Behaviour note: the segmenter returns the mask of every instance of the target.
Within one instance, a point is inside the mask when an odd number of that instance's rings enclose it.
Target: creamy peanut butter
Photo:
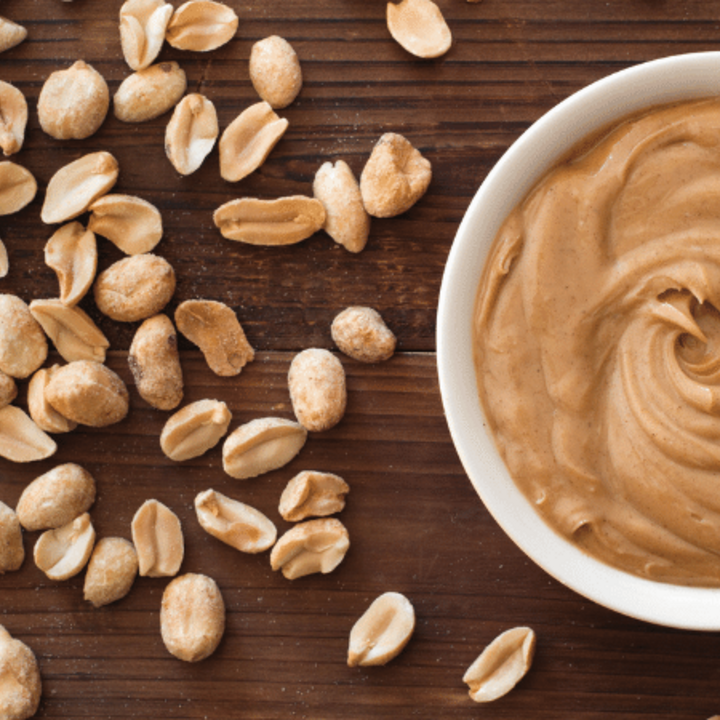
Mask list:
[[[479,392],[495,441],[515,482],[552,528],[602,561],[643,577],[684,585],[720,586],[720,100],[713,99],[657,108],[618,124],[587,150],[587,144],[546,175],[504,222],[491,250],[479,291],[474,329]]]

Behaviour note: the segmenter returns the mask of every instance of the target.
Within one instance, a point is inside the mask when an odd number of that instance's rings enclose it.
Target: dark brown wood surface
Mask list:
[[[259,356],[237,379],[217,378],[190,344],[181,345],[187,399],[224,398],[238,423],[269,413],[292,417],[285,375],[294,352],[310,346],[332,347],[328,324],[339,310],[350,304],[373,304],[399,336],[399,353],[385,365],[365,366],[344,358],[349,390],[348,414],[337,428],[312,437],[292,465],[253,481],[236,481],[223,474],[219,447],[202,458],[178,464],[163,457],[157,440],[167,414],[150,409],[133,390],[130,417],[107,430],[80,429],[59,439],[59,453],[48,461],[20,467],[0,461],[0,499],[13,507],[27,482],[61,461],[81,462],[96,476],[100,493],[92,513],[99,535],[129,535],[132,515],[145,498],[157,497],[182,518],[187,549],[183,572],[205,572],[217,580],[228,607],[227,632],[217,652],[204,663],[186,664],[168,655],[159,636],[159,604],[166,580],[139,578],[127,599],[97,611],[82,600],[82,576],[53,584],[32,563],[33,534],[25,534],[28,557],[21,571],[0,577],[0,622],[35,650],[43,676],[42,718],[521,718],[556,719],[645,718],[704,719],[720,710],[720,636],[654,627],[601,608],[558,584],[526,558],[499,529],[478,500],[457,458],[443,416],[435,370],[435,312],[445,259],[465,209],[488,170],[527,126],[572,92],[621,68],[670,54],[718,49],[720,30],[717,5],[699,0],[610,0],[485,1],[438,0],[455,37],[452,50],[437,61],[421,61],[410,56],[389,37],[381,0],[228,0],[241,17],[237,38],[208,56],[164,48],[160,59],[180,61],[188,76],[190,91],[202,91],[216,103],[222,128],[257,98],[247,75],[251,43],[274,33],[289,39],[301,58],[304,75],[303,93],[286,111],[290,128],[261,170],[235,186],[219,179],[216,150],[197,174],[180,178],[163,155],[165,116],[142,125],[125,125],[110,116],[97,134],[82,142],[57,142],[40,131],[34,106],[46,76],[82,57],[105,76],[113,92],[129,71],[122,58],[116,21],[121,0],[1,0],[0,13],[28,27],[28,40],[0,56],[0,79],[14,82],[28,97],[30,117],[25,146],[15,159],[35,173],[41,190],[30,207],[0,221],[0,235],[8,247],[11,270],[0,289],[30,299],[57,295],[56,276],[43,262],[43,247],[52,231],[38,220],[45,184],[59,167],[88,151],[109,150],[120,160],[118,191],[139,195],[161,208],[166,231],[157,251],[174,264],[179,280],[173,304],[198,295],[224,301],[235,307]],[[211,221],[213,208],[234,197],[310,193],[313,174],[322,162],[343,158],[359,173],[375,141],[384,131],[401,131],[432,161],[434,176],[428,193],[410,212],[398,218],[375,221],[366,251],[352,256],[322,234],[288,248],[251,248],[222,239]],[[348,557],[334,573],[290,582],[270,570],[268,555],[244,556],[203,533],[195,519],[191,501],[209,486],[260,508],[285,530],[276,508],[283,486],[295,472],[309,468],[338,472],[353,488],[341,518],[352,536]],[[350,669],[345,664],[349,629],[374,597],[387,590],[403,591],[417,608],[417,631],[403,654],[383,669]],[[485,708],[472,703],[461,680],[466,668],[497,633],[518,624],[533,626],[539,637],[533,670],[510,695]],[[113,342],[108,364],[131,383],[125,355],[135,327],[102,318],[89,297],[82,304]],[[119,250],[100,240],[101,269],[120,257]]]

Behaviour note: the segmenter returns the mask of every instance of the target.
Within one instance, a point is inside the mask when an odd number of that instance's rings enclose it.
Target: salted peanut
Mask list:
[[[56,452],[57,445],[46,433],[42,431],[24,411],[12,405],[8,405],[0,410],[0,456],[12,461],[22,463],[36,461],[48,458]]]
[[[452,35],[439,7],[431,0],[403,0],[397,4],[389,2],[387,6],[387,24],[392,37],[406,50],[417,57],[426,58],[435,58],[441,56],[450,49],[452,42]]]
[[[349,491],[349,486],[342,478],[335,474],[312,471],[303,471],[291,479],[281,495],[279,506],[279,513],[287,522],[297,522],[313,516],[323,517],[340,512],[345,506],[345,496]]]
[[[145,319],[159,313],[170,300],[175,290],[175,274],[171,265],[163,258],[149,253],[128,257],[113,264],[99,275],[94,286],[94,295],[97,307],[104,314],[117,321],[132,322]]]
[[[4,17],[0,17],[0,53],[8,50],[22,42],[27,36],[27,29],[24,27]]]
[[[34,560],[38,568],[44,572],[49,579],[60,581],[68,579],[79,573],[86,565],[92,552],[95,540],[95,531],[88,513],[84,513],[67,524],[55,529],[48,530],[41,535],[35,545],[34,552]]]
[[[360,306],[351,306],[339,313],[332,322],[331,329],[332,339],[343,353],[356,360],[367,363],[374,363],[387,360],[393,355],[396,345],[396,337],[387,326],[379,313],[372,308]]]
[[[204,52],[214,50],[230,41],[235,35],[239,20],[234,10],[230,7],[222,3],[209,0],[191,0],[177,8],[171,19],[167,29],[166,38],[169,44],[177,49]]]
[[[92,320],[82,309],[76,306],[67,306],[58,299],[48,299],[46,300],[33,300],[30,305],[31,313],[52,341],[60,355],[68,362],[80,360],[91,360],[102,363],[105,359],[109,341]]]
[[[503,633],[492,641],[466,671],[463,680],[470,688],[469,695],[476,702],[490,702],[508,693],[522,679],[529,669],[534,656],[536,637],[534,631],[528,627],[517,627]]]
[[[91,474],[82,467],[74,463],[67,463],[58,466],[36,478],[26,487],[20,497],[16,510],[19,521],[26,530],[33,531],[58,528],[67,524],[90,509],[96,498],[96,484]]]
[[[22,537],[21,525],[15,512],[4,503],[0,501],[0,575],[6,572],[11,572],[19,569],[23,563],[25,555]]]
[[[370,230],[370,218],[364,207],[359,186],[349,166],[344,161],[340,160],[333,165],[330,161],[325,163],[317,171],[313,185],[314,196],[323,203],[326,213],[326,217],[323,228],[333,240],[351,252],[357,253],[363,250],[367,242]]]
[[[350,544],[347,530],[341,522],[333,518],[311,520],[298,524],[285,533],[277,542],[273,548],[270,558],[272,570],[280,570],[287,579],[292,580],[314,573],[326,574],[332,572],[344,558]]]
[[[232,414],[225,403],[217,400],[205,399],[187,405],[168,419],[160,435],[160,445],[165,455],[172,460],[181,461],[201,456],[216,445],[226,433],[232,418]]]
[[[36,371],[29,382],[27,395],[28,409],[32,419],[40,429],[48,433],[64,433],[72,431],[77,427],[77,423],[69,420],[56,411],[47,401],[45,394],[45,389],[54,373],[59,369],[60,365],[54,365],[50,368],[42,368]]]
[[[406,211],[415,204],[426,191],[432,175],[430,162],[415,149],[407,139],[397,133],[386,133],[380,138],[362,172],[360,182],[360,188],[365,208],[370,215],[383,218],[396,216]]]
[[[185,73],[176,62],[163,62],[138,71],[127,77],[120,85],[113,99],[114,114],[121,121],[131,123],[145,122],[164,114],[176,105],[185,92],[187,85],[187,81]]]
[[[291,364],[288,375],[288,383],[293,410],[300,424],[309,431],[324,431],[336,425],[342,418],[345,411],[347,398],[345,378],[345,373],[341,362],[329,351],[322,349],[307,349],[296,355]]]
[[[253,420],[237,428],[227,438],[223,447],[223,466],[226,473],[237,479],[252,478],[279,468],[287,464],[300,452],[307,438],[307,431],[300,424],[281,418],[269,417]]]
[[[272,200],[263,200],[252,198],[242,198],[228,202],[216,209],[213,220],[224,237],[249,244],[270,246],[294,244],[306,239],[322,228],[326,217],[324,207],[319,200],[303,196],[289,196]]]
[[[222,302],[207,300],[188,300],[179,305],[175,313],[175,320],[178,330],[188,339],[200,348],[210,369],[219,376],[234,376],[240,373],[243,367],[254,359],[254,350],[249,343],[234,311]]]
[[[218,586],[212,578],[201,574],[188,573],[175,579],[169,583],[163,594],[160,616],[161,633],[164,644],[171,654],[185,662],[196,662],[206,659],[215,651],[223,636],[225,627],[225,605]]]
[[[101,151],[85,155],[61,168],[50,179],[41,213],[41,220],[48,224],[61,223],[74,218],[86,211],[95,200],[109,191],[116,183],[119,171],[117,160],[109,152]]]
[[[184,97],[176,107],[166,129],[165,140],[165,152],[173,166],[181,175],[188,175],[196,171],[213,148],[219,133],[217,113],[214,104],[206,97],[196,92]]]
[[[195,509],[199,523],[204,530],[214,537],[242,552],[254,554],[267,550],[275,543],[277,531],[273,522],[257,509],[210,489],[197,495],[195,499]]]
[[[82,360],[69,363],[54,371],[45,389],[45,398],[53,408],[63,416],[77,423],[94,427],[103,427],[120,421],[126,416],[129,408],[129,400],[127,388],[122,380],[115,372],[98,362]]]
[[[135,255],[149,252],[159,243],[163,233],[162,219],[159,210],[149,202],[139,197],[122,194],[110,194],[102,197],[91,204],[88,209],[91,213],[88,226],[90,230],[108,239],[127,255]]]
[[[25,643],[13,638],[4,627],[0,624],[0,676],[3,680],[0,684],[0,705],[3,720],[25,720],[32,717],[36,714],[41,698],[41,678],[34,652]]]
[[[152,406],[161,410],[171,410],[179,405],[183,396],[183,376],[177,344],[177,335],[172,321],[165,315],[160,314],[145,320],[136,332],[129,350],[128,363],[134,378],[136,387],[141,397]]]
[[[0,239],[0,278],[6,277],[9,271],[9,260],[6,247],[4,243]]]
[[[133,542],[138,556],[140,576],[159,577],[176,575],[182,563],[184,555],[184,540],[180,520],[168,507],[154,499],[146,501],[134,515],[131,526]]]
[[[350,633],[347,663],[349,667],[362,666],[362,667],[384,665],[397,656],[404,648],[410,639],[415,627],[415,614],[413,606],[405,596],[396,592],[386,592],[375,599],[366,611],[354,625]]]
[[[0,294],[0,370],[14,378],[26,378],[44,363],[48,351],[46,338],[41,328],[22,299],[14,295],[8,294]]]
[[[229,182],[236,182],[248,176],[263,164],[288,127],[288,120],[278,116],[267,102],[259,102],[245,109],[224,131],[219,142],[220,172],[222,178]]]
[[[84,297],[92,284],[97,268],[97,245],[94,233],[84,227],[78,222],[71,222],[60,227],[50,238],[44,248],[45,263],[57,273],[60,290],[60,301],[67,306],[74,306]]]
[[[69,69],[53,72],[44,83],[38,99],[38,119],[43,130],[49,135],[59,140],[76,139],[84,139],[94,134],[101,126],[108,112],[110,100],[109,90],[105,79],[94,68],[83,61],[78,59]]]
[[[258,94],[275,109],[284,108],[291,104],[300,92],[302,85],[302,72],[297,54],[288,41],[278,36],[271,36],[253,44],[249,61],[249,73],[252,84]]]
[[[0,165],[0,215],[9,215],[20,211],[33,200],[37,191],[37,184],[33,175],[25,168],[10,161],[2,161]]]
[[[133,544],[124,538],[116,537],[107,537],[99,540],[95,546],[89,562],[84,582],[84,599],[89,602],[95,607],[100,607],[114,602],[126,596],[130,591],[138,572],[138,558]]]
[[[14,379],[0,370],[0,409],[10,404],[17,396],[17,386]]]
[[[27,104],[25,97],[21,91],[9,83],[0,80],[0,146],[5,156],[9,156],[19,151],[23,144],[28,114]]]
[[[127,0],[120,9],[120,34],[122,51],[127,64],[134,70],[140,70],[149,66],[159,54],[163,44],[167,27],[173,12],[173,6],[163,0]]]

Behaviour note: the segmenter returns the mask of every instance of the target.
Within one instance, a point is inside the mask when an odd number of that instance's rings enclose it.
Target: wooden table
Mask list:
[[[390,39],[378,0],[228,0],[241,17],[236,39],[208,56],[163,48],[161,60],[178,60],[187,73],[190,88],[213,99],[223,128],[257,97],[249,81],[247,63],[252,42],[275,33],[288,39],[299,53],[305,78],[302,94],[282,115],[291,121],[288,132],[259,172],[233,186],[219,179],[216,150],[197,174],[181,179],[164,156],[165,116],[142,125],[125,125],[110,116],[97,134],[85,141],[57,142],[40,131],[34,106],[48,74],[82,57],[105,76],[113,92],[129,71],[122,58],[117,27],[120,0],[3,0],[0,13],[28,27],[28,40],[0,56],[0,78],[15,83],[27,96],[31,111],[25,146],[15,159],[35,173],[41,189],[35,201],[19,214],[1,219],[0,234],[9,249],[11,271],[0,289],[30,299],[57,296],[56,276],[43,262],[43,247],[52,231],[38,219],[45,185],[56,169],[87,151],[110,150],[122,168],[116,191],[142,196],[161,209],[166,233],[157,251],[172,263],[180,280],[171,306],[192,296],[222,300],[236,309],[258,354],[238,378],[216,378],[190,343],[181,342],[187,401],[215,396],[229,403],[234,425],[267,414],[292,417],[285,374],[293,354],[307,347],[333,347],[328,326],[336,313],[350,304],[377,307],[399,338],[398,354],[388,363],[368,367],[343,357],[349,388],[348,414],[334,430],[313,435],[292,465],[252,481],[233,481],[222,470],[219,446],[202,458],[177,464],[163,457],[157,440],[167,414],[149,408],[131,388],[131,415],[107,430],[82,429],[61,438],[55,458],[23,467],[0,461],[0,498],[13,507],[27,482],[60,462],[79,461],[96,477],[100,493],[91,514],[99,534],[129,536],[131,517],[145,498],[158,497],[181,516],[187,543],[182,572],[203,572],[217,579],[228,609],[227,631],[218,651],[204,663],[186,664],[168,655],[159,636],[159,604],[166,580],[139,577],[127,599],[95,611],[82,598],[83,575],[62,583],[49,582],[31,560],[36,533],[24,536],[28,558],[20,571],[0,578],[0,622],[37,653],[43,677],[43,698],[38,718],[522,718],[705,718],[720,711],[720,636],[654,627],[601,608],[559,585],[524,556],[495,524],[475,494],[455,454],[443,416],[435,369],[435,312],[445,259],[465,209],[482,179],[514,139],[545,111],[589,82],[636,63],[672,54],[717,49],[720,33],[715,5],[697,0],[521,1],[438,0],[455,37],[452,51],[436,61],[415,60]],[[359,174],[376,139],[386,131],[402,132],[432,161],[434,177],[428,193],[409,213],[374,222],[366,251],[352,256],[322,233],[291,248],[255,248],[224,240],[212,224],[212,210],[232,197],[308,194],[318,165],[341,157]],[[353,488],[341,518],[350,531],[351,550],[335,573],[290,582],[270,569],[268,555],[243,555],[203,533],[191,508],[195,494],[210,487],[257,506],[286,531],[276,506],[284,485],[298,470],[311,468],[339,473]],[[387,590],[403,591],[417,608],[417,631],[403,654],[385,668],[362,669],[346,667],[348,630],[374,597]],[[539,637],[532,671],[510,695],[487,707],[473,704],[461,679],[466,668],[497,633],[516,625],[531,625]],[[108,364],[132,384],[125,357],[135,327],[101,317],[89,296],[81,303],[113,343]],[[99,244],[101,269],[120,258],[119,251],[102,239]]]

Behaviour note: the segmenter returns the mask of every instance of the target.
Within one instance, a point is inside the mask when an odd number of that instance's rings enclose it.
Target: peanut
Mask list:
[[[25,97],[21,91],[9,83],[0,81],[0,148],[5,156],[9,156],[19,151],[23,144],[28,115],[27,104]]]
[[[392,37],[406,50],[417,57],[426,58],[435,58],[441,56],[450,49],[452,42],[452,35],[439,7],[431,0],[403,0],[399,3],[387,2],[387,24]]]
[[[173,12],[173,6],[163,0],[127,0],[120,9],[120,29],[121,45],[124,57],[131,69],[140,70],[149,66],[159,54],[163,44],[167,27]]]
[[[170,45],[181,50],[189,50],[199,52],[207,52],[218,48],[230,41],[235,35],[239,20],[234,10],[226,4],[209,0],[190,0],[176,9],[167,28],[166,39]]]
[[[161,214],[156,207],[142,198],[121,194],[110,194],[102,197],[91,204],[88,209],[91,213],[88,225],[88,229],[106,238],[127,255],[135,255],[150,252],[162,238],[163,230]]]
[[[345,505],[345,497],[350,488],[344,480],[335,474],[312,471],[303,471],[291,479],[281,495],[279,506],[279,513],[287,522],[297,522],[312,516],[326,516],[334,514],[344,509]]]
[[[25,556],[21,526],[16,513],[4,503],[0,502],[0,575],[17,570],[21,567]]]
[[[346,309],[337,315],[331,324],[331,331],[332,339],[343,353],[356,360],[367,363],[375,363],[387,360],[393,355],[396,344],[396,337],[387,326],[378,312],[370,307],[353,306]]]
[[[37,567],[43,571],[49,579],[59,581],[68,579],[79,573],[86,565],[92,552],[95,540],[95,532],[88,513],[85,513],[57,529],[48,530],[41,535],[35,544],[34,553],[34,559]]]
[[[32,717],[36,714],[41,698],[41,678],[34,652],[25,643],[13,638],[4,627],[0,624],[0,669],[2,680],[0,684],[0,706],[4,720],[25,720]]]
[[[86,229],[78,222],[71,222],[59,228],[50,238],[44,247],[45,263],[57,273],[60,289],[60,301],[65,305],[74,306],[84,297],[94,280],[97,268],[97,246],[94,233]]]
[[[128,594],[133,584],[138,571],[138,563],[137,554],[132,543],[123,538],[115,537],[107,537],[100,540],[95,547],[89,561],[84,583],[84,599],[96,607],[107,605],[124,597]]]
[[[195,93],[186,96],[178,103],[166,128],[165,141],[165,153],[175,169],[182,175],[188,175],[198,170],[216,142],[219,132],[217,113],[213,104],[209,99],[202,95]]]
[[[180,520],[168,507],[154,499],[146,501],[134,515],[131,527],[133,540],[138,558],[140,575],[152,577],[172,576],[176,575],[182,563],[184,555],[184,540]]]
[[[0,215],[7,215],[17,213],[33,200],[37,191],[37,183],[32,173],[22,166],[10,161],[2,161],[0,165]]]
[[[162,431],[160,441],[161,448],[167,457],[177,462],[200,456],[215,446],[226,433],[232,418],[232,414],[224,402],[206,399],[189,404],[169,418]]]
[[[69,420],[56,411],[47,401],[45,394],[45,389],[53,374],[61,367],[57,364],[49,368],[42,368],[36,371],[29,382],[27,398],[29,412],[32,419],[40,429],[48,433],[64,433],[72,431],[77,427],[77,423]]]
[[[45,459],[54,454],[57,448],[56,443],[36,425],[30,417],[21,409],[11,405],[8,405],[0,410],[0,456],[18,463],[30,462]]]
[[[255,43],[252,48],[249,61],[249,72],[251,81],[257,93],[274,109],[284,108],[291,104],[300,92],[302,85],[302,73],[298,57],[294,49],[284,38],[277,36],[271,36]]]
[[[176,62],[163,62],[138,71],[127,77],[120,85],[114,96],[113,107],[116,118],[126,123],[136,123],[148,121],[165,113],[175,106],[186,91],[187,81],[185,73]]]
[[[15,378],[26,378],[44,363],[48,353],[47,341],[41,327],[32,315],[27,305],[18,296],[7,294],[0,294],[0,371]]]

